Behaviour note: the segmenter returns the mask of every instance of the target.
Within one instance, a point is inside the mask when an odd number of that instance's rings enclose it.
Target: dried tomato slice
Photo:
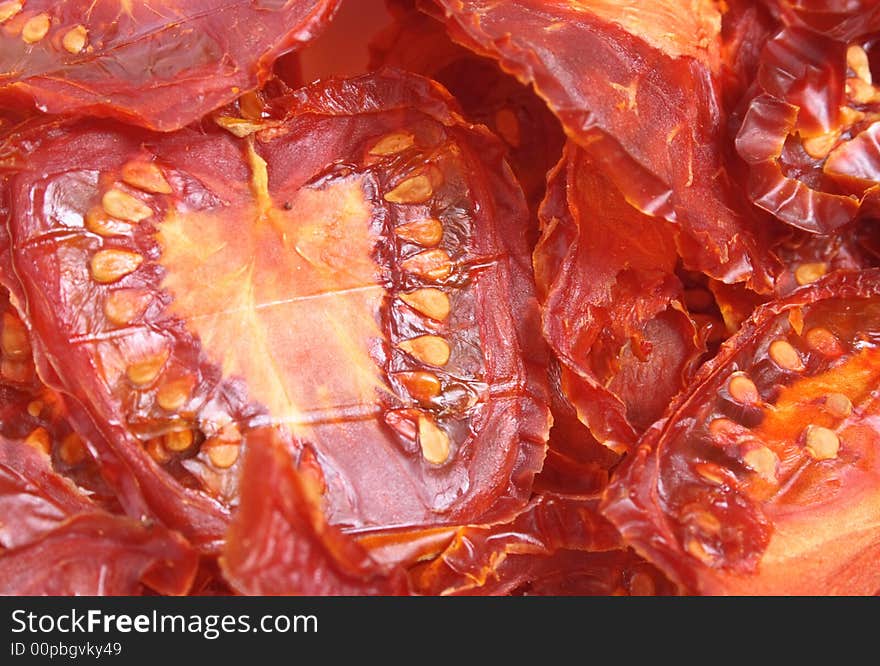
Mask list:
[[[307,595],[400,594],[406,592],[406,582],[401,569],[384,569],[353,539],[327,523],[322,509],[321,482],[307,471],[299,471],[293,461],[294,446],[285,444],[278,432],[271,428],[257,428],[247,435],[247,449],[241,483],[240,504],[227,536],[227,542],[220,563],[226,579],[239,593],[266,595]]]
[[[720,95],[721,15],[715,2],[682,3],[665,0],[635,3],[592,0],[565,2],[558,0],[517,0],[501,3],[490,0],[436,0],[445,11],[451,36],[478,53],[497,59],[502,67],[526,83],[531,83],[562,122],[568,135],[585,147],[601,132],[618,141],[629,161],[617,169],[617,184],[634,206],[678,223],[682,231],[679,246],[688,266],[729,282],[751,279],[756,289],[766,290],[768,282],[762,227],[739,202],[738,190],[727,181],[724,165],[726,133]]]
[[[0,595],[64,594],[115,595],[141,593],[145,584],[154,591],[165,594],[185,594],[190,588],[198,563],[198,555],[180,536],[158,526],[149,526],[133,519],[112,515],[103,511],[69,480],[55,473],[46,454],[25,443],[0,438],[0,504],[4,517],[0,530]]]
[[[548,178],[548,193],[540,212],[543,235],[533,257],[543,310],[543,333],[562,364],[562,390],[597,440],[620,452],[634,444],[639,434],[660,416],[672,397],[683,388],[706,349],[706,332],[689,315],[684,302],[684,287],[676,275],[678,260],[675,226],[660,218],[646,216],[630,205],[605,174],[606,158],[617,150],[610,139],[600,137],[588,150],[568,144],[561,162]],[[644,386],[653,387],[647,396]]]
[[[871,44],[840,42],[800,28],[786,28],[778,33],[764,48],[755,94],[748,105],[736,138],[737,152],[749,164],[749,194],[753,202],[787,224],[815,233],[828,234],[851,223],[864,208],[875,210],[880,192],[880,154],[877,147],[877,136],[880,131],[880,92],[874,87],[869,52]]]
[[[450,91],[469,119],[486,125],[507,145],[509,162],[524,190],[532,208],[536,210],[544,194],[546,173],[558,162],[564,141],[564,135],[558,121],[539,97],[532,90],[501,70],[496,64],[451,41],[442,22],[413,8],[397,7],[393,24],[374,38],[371,48],[373,66],[390,65],[427,76],[442,84]]]
[[[246,0],[198,2],[119,2],[115,0],[4,0],[0,5],[0,99],[5,104],[28,104],[50,113],[112,116],[153,129],[169,131],[185,126],[246,91],[258,88],[268,77],[275,58],[309,40],[334,15],[340,0]]]
[[[324,471],[326,510],[331,523],[352,527],[469,522],[510,516],[527,502],[534,473],[540,468],[549,429],[544,354],[525,232],[527,211],[522,194],[503,161],[503,147],[484,129],[466,124],[451,110],[449,97],[427,79],[387,70],[364,78],[315,84],[277,102],[276,115],[242,138],[211,126],[161,135],[96,121],[50,125],[27,143],[28,161],[10,180],[13,259],[27,296],[28,316],[45,351],[45,362],[84,407],[154,514],[199,543],[221,538],[228,504],[236,498],[241,438],[253,425],[282,424]]]
[[[880,373],[880,270],[837,272],[762,307],[700,372],[687,392],[674,402],[665,419],[652,428],[619,469],[608,490],[601,510],[621,531],[625,541],[691,592],[744,594],[871,594],[880,586],[880,575],[870,563],[878,558],[880,513],[876,387]]]

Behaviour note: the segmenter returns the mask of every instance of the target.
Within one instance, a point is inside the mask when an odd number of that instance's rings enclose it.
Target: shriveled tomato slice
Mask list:
[[[185,126],[246,91],[258,88],[268,77],[275,58],[307,41],[334,15],[340,0],[249,0],[156,3],[109,0],[4,0],[0,5],[0,99],[5,104],[27,104],[50,113],[79,114],[111,116],[154,129],[169,131]]]
[[[875,211],[880,193],[880,152],[876,146],[880,129],[880,92],[874,87],[870,57],[871,43],[841,42],[801,28],[785,28],[770,41],[763,52],[755,94],[748,105],[736,139],[737,152],[749,165],[749,194],[754,203],[788,224],[815,233],[828,234],[851,223],[862,212]]]
[[[469,119],[486,125],[507,145],[510,164],[523,188],[531,206],[535,211],[543,196],[546,174],[559,159],[564,141],[564,136],[558,121],[539,97],[532,90],[501,70],[495,62],[481,57],[452,41],[442,22],[411,7],[396,7],[394,23],[374,38],[371,47],[373,66],[391,65],[427,76],[443,84],[453,95]]]
[[[682,389],[705,350],[706,331],[691,318],[684,303],[684,288],[676,273],[678,262],[676,227],[660,218],[647,216],[629,204],[605,173],[606,160],[618,150],[612,140],[601,137],[587,150],[569,143],[562,160],[548,179],[548,193],[540,212],[543,234],[533,257],[543,310],[543,330],[562,367],[562,390],[597,440],[621,452],[634,443],[640,433],[661,415],[671,398]],[[644,386],[653,387],[647,396]]]
[[[687,392],[674,402],[664,420],[653,427],[619,469],[604,498],[603,512],[621,531],[625,541],[690,591],[713,594],[873,594],[880,586],[880,573],[872,564],[880,553],[880,432],[877,427],[877,386],[880,379],[880,271],[835,272],[781,300],[764,305],[699,373]]]
[[[70,481],[52,470],[49,456],[26,443],[0,438],[0,505],[4,516],[0,530],[0,595],[116,595],[141,593],[145,584],[154,591],[165,594],[185,594],[190,588],[198,563],[198,555],[181,537],[159,526],[150,526],[129,518],[112,515],[102,510]]]
[[[323,512],[320,479],[307,471],[298,470],[294,461],[294,447],[286,444],[274,428],[258,428],[248,433],[246,459],[241,482],[240,505],[230,528],[221,564],[226,580],[240,593],[266,595],[308,595],[401,594],[407,590],[402,570],[394,567],[381,567],[354,539],[327,523]]]
[[[716,3],[708,1],[685,3],[662,0],[640,2],[521,0],[500,3],[489,0],[436,0],[445,11],[451,36],[476,52],[497,59],[502,67],[526,83],[531,83],[562,122],[569,137],[587,147],[599,132],[618,142],[628,160],[617,172],[617,185],[641,211],[677,222],[682,231],[679,247],[689,267],[729,282],[752,279],[757,289],[766,289],[767,273],[762,250],[762,229],[739,202],[737,190],[727,182],[723,163],[726,135],[719,86],[721,66],[721,14]]]
[[[503,161],[503,148],[485,129],[464,123],[451,109],[448,95],[426,79],[389,71],[368,77],[317,84],[277,102],[275,116],[236,135],[214,126],[160,135],[96,121],[51,126],[21,145],[29,150],[27,163],[11,179],[11,231],[16,271],[27,294],[28,315],[45,351],[45,362],[84,407],[156,515],[198,541],[221,537],[227,505],[236,498],[241,438],[254,425],[278,424],[316,459],[326,478],[325,507],[331,523],[351,527],[470,522],[510,516],[528,500],[533,476],[543,459],[548,427],[544,348],[536,327],[537,307],[525,235],[527,211],[522,194]]]

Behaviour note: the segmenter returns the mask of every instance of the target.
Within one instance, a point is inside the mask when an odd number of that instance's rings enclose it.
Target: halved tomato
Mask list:
[[[279,426],[323,471],[325,509],[330,523],[351,528],[446,524],[508,518],[525,504],[544,455],[549,425],[544,348],[536,323],[538,315],[528,250],[525,201],[503,158],[504,148],[483,128],[466,123],[452,109],[448,95],[426,79],[388,70],[363,78],[318,83],[279,100],[258,120],[217,117],[220,125],[161,135],[98,120],[49,124],[15,144],[21,159],[10,181],[10,227],[15,268],[26,296],[28,319],[39,341],[41,373],[58,381],[83,407],[76,424],[82,433],[97,432],[106,442],[105,452],[121,461],[116,480],[130,512],[146,510],[204,546],[221,540],[237,492],[242,438],[254,426]]]
[[[880,553],[880,443],[877,388],[880,377],[880,270],[838,271],[760,308],[704,367],[685,393],[675,400],[664,419],[654,426],[620,468],[605,495],[602,511],[619,528],[626,542],[691,592],[714,594],[873,594],[880,586],[880,572],[873,565]]]

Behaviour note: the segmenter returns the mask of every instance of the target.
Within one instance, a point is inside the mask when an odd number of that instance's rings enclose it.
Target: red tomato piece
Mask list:
[[[872,44],[841,42],[801,28],[786,28],[777,34],[764,49],[754,95],[748,104],[736,138],[736,150],[749,166],[749,195],[753,202],[785,223],[813,233],[828,234],[853,222],[860,213],[876,211],[880,194],[880,150],[876,141],[880,128],[880,92],[873,85],[871,58]]]
[[[676,227],[660,218],[647,216],[632,207],[605,174],[606,156],[616,154],[612,140],[600,137],[588,150],[568,144],[562,161],[549,178],[548,193],[540,212],[543,235],[533,257],[542,305],[544,334],[562,364],[562,390],[597,440],[620,452],[627,449],[648,426],[662,414],[670,399],[684,387],[705,350],[705,330],[690,317],[684,302],[684,288],[676,273],[678,260]],[[644,386],[653,387],[647,396]]]
[[[161,135],[97,121],[51,124],[17,145],[28,157],[10,180],[12,255],[28,305],[27,315],[45,353],[43,375],[53,374],[86,411],[76,425],[98,431],[121,464],[116,477],[134,512],[138,492],[147,511],[202,545],[222,539],[228,507],[237,495],[242,437],[253,427],[276,423],[313,457],[324,473],[326,510],[330,523],[355,528],[505,519],[524,506],[544,456],[549,420],[544,348],[537,326],[538,312],[527,244],[526,202],[503,160],[504,149],[485,129],[462,122],[444,92],[426,79],[387,70],[369,77],[313,85],[279,101],[260,122],[217,119],[237,135],[212,126]]]
[[[807,27],[812,30],[843,41],[847,41],[880,30],[880,8],[874,0],[773,0],[768,3],[786,22]]]
[[[0,3],[0,99],[6,104],[30,105],[49,113],[110,116],[157,130],[170,131],[192,123],[210,111],[234,100],[240,93],[259,88],[269,76],[275,58],[309,40],[333,17],[340,0],[255,0],[184,2],[131,2],[127,0],[5,0]]]
[[[625,542],[691,592],[709,594],[872,594],[880,585],[880,574],[871,564],[880,554],[880,433],[875,422],[879,406],[876,389],[880,376],[880,273],[876,269],[859,272],[837,272],[762,307],[702,370],[622,465],[605,494],[602,511],[620,530]]]
[[[111,515],[102,510],[69,480],[52,471],[49,456],[25,443],[0,438],[0,505],[4,517],[0,530],[0,595],[126,595],[142,593],[144,586],[163,594],[186,594],[190,588],[198,563],[198,555],[180,536],[159,526],[150,526],[129,518]]]
[[[568,135],[583,146],[589,146],[601,132],[619,143],[627,160],[616,169],[615,181],[634,207],[677,223],[682,231],[679,247],[689,269],[700,270],[729,283],[750,279],[757,290],[766,290],[769,282],[763,243],[764,229],[739,201],[738,189],[727,180],[724,164],[727,137],[720,93],[721,65],[721,14],[715,1],[683,3],[666,0],[643,2],[520,0],[501,3],[490,0],[437,0],[436,4],[444,9],[451,36],[480,54],[497,59],[503,68],[534,87],[561,121]]]

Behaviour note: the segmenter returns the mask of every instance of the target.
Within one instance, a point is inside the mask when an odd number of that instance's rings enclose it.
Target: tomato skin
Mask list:
[[[114,0],[50,2],[46,0],[30,0],[25,8],[3,22],[0,38],[0,97],[6,106],[34,107],[46,113],[112,117],[159,131],[173,131],[200,119],[204,115],[267,82],[275,58],[307,42],[332,18],[339,6],[339,0],[299,0],[282,4],[251,2],[150,3],[121,3]]]
[[[872,420],[878,406],[871,389],[880,370],[877,354],[880,272],[874,269],[857,272],[836,271],[782,299],[763,305],[699,372],[688,390],[675,400],[664,418],[647,432],[634,452],[624,461],[604,496],[602,511],[636,550],[693,594],[868,594],[877,588],[878,578],[864,563],[878,556],[877,446],[880,439]]]
[[[12,253],[30,324],[38,341],[40,374],[75,398],[70,408],[78,430],[90,437],[129,514],[151,516],[182,532],[207,552],[219,552],[241,473],[239,450],[247,430],[268,424],[286,426],[296,445],[315,457],[325,476],[329,522],[353,529],[503,520],[522,509],[544,457],[549,423],[545,346],[536,326],[538,312],[526,238],[527,207],[504,159],[504,150],[486,129],[463,121],[446,92],[426,79],[385,69],[371,76],[316,84],[266,104],[258,120],[232,117],[230,107],[200,126],[162,135],[105,121],[53,121],[9,144]],[[243,266],[254,266],[253,293],[231,276]],[[282,367],[287,391],[279,390],[269,369]],[[327,203],[341,206],[329,220],[315,213]],[[305,307],[319,296],[329,302],[323,310]],[[250,292],[263,300],[252,308]],[[257,326],[243,336],[238,326]]]
[[[548,192],[540,211],[543,233],[533,257],[543,311],[542,324],[545,336],[561,365],[561,390],[595,438],[619,453],[633,445],[641,432],[660,416],[668,401],[684,387],[706,351],[706,328],[692,319],[684,302],[685,288],[676,273],[678,262],[678,228],[662,219],[645,215],[631,205],[602,167],[621,153],[612,140],[600,137],[587,149],[568,143],[561,161],[548,178]],[[645,384],[654,387],[651,396],[644,395]]]
[[[4,519],[0,535],[0,593],[7,595],[126,595],[143,593],[144,585],[158,593],[176,595],[188,593],[196,571],[199,556],[182,537],[159,526],[145,524],[138,520],[108,513],[92,502],[88,495],[66,478],[52,470],[49,455],[25,443],[0,437],[0,505],[3,509]]]

